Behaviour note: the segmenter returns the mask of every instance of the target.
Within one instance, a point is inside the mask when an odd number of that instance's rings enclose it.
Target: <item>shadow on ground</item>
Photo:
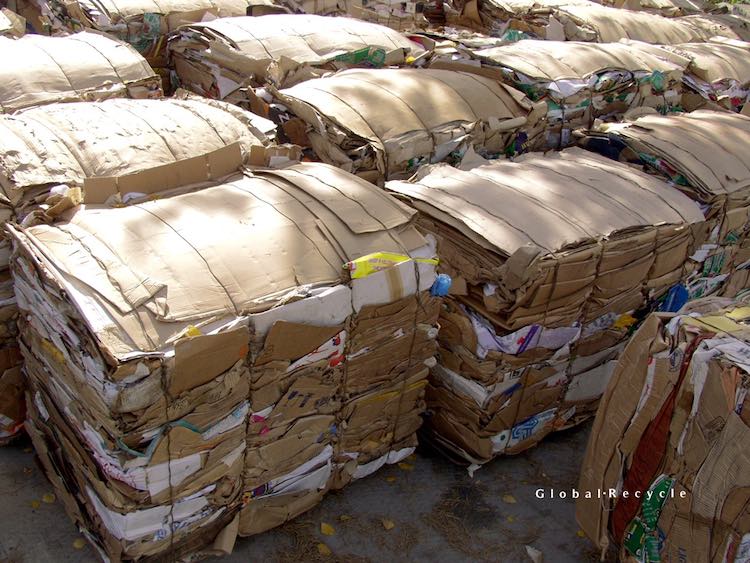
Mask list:
[[[598,553],[581,533],[574,517],[574,502],[570,499],[550,499],[550,491],[569,491],[578,483],[578,474],[591,423],[547,437],[538,447],[517,456],[500,458],[476,471],[472,479],[464,468],[452,464],[426,448],[399,464],[386,467],[372,476],[328,495],[319,506],[284,526],[257,537],[239,539],[231,556],[222,560],[226,563],[261,561],[286,563],[309,562],[482,562],[486,561],[531,562],[526,545],[542,552],[545,561],[554,563],[598,561]],[[60,563],[96,560],[94,552],[81,539],[59,502],[48,494],[53,490],[42,474],[27,442],[0,450],[0,519],[3,529],[0,539],[0,562],[24,563],[53,561]],[[321,524],[331,525],[332,535],[322,534]],[[536,490],[543,489],[546,499],[537,499]]]

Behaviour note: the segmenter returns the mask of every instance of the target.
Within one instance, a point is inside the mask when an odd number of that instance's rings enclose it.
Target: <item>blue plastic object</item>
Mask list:
[[[448,295],[450,288],[452,284],[452,280],[450,276],[446,274],[438,274],[430,290],[430,293],[432,296],[441,297]]]
[[[659,311],[666,312],[678,312],[685,304],[689,299],[689,293],[686,287],[682,283],[671,287],[666,297],[659,307]]]

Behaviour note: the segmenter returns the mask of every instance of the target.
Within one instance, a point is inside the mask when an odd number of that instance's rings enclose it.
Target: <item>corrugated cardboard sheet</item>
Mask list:
[[[112,99],[101,102],[76,102],[48,105],[0,116],[0,186],[2,193],[1,219],[3,228],[8,221],[23,221],[26,225],[52,221],[84,201],[113,199],[121,202],[128,192],[139,192],[141,197],[152,192],[155,185],[160,192],[187,178],[195,184],[236,172],[254,148],[263,150],[268,138],[256,125],[265,129],[269,122],[230,105],[189,96],[185,99],[145,100]],[[10,242],[3,234],[0,244],[0,353],[6,364],[0,364],[0,387],[7,390],[0,405],[0,440],[17,434],[23,421],[23,391],[13,392],[19,382],[7,360],[12,357],[18,360],[16,319],[18,312],[9,272]],[[127,54],[133,50],[120,44]],[[84,34],[114,43],[97,35]]]
[[[644,116],[633,123],[609,128],[608,133],[626,141],[638,154],[648,154],[664,161],[673,172],[683,175],[687,182],[677,182],[677,187],[690,194],[699,201],[709,202],[718,197],[736,195],[741,198],[750,188],[750,159],[745,148],[750,140],[750,118],[734,114],[703,110],[677,116]]]
[[[614,2],[602,2],[605,4],[611,4],[617,8],[639,11],[645,11],[667,17],[674,17],[699,13],[703,13],[708,6],[708,2],[701,0],[614,0]]]
[[[11,229],[19,251],[14,267],[17,295],[27,321],[22,322],[22,347],[30,382],[28,430],[59,497],[90,540],[112,560],[131,560],[149,556],[175,557],[230,553],[236,536],[260,533],[313,507],[326,493],[413,453],[429,366],[434,364],[439,301],[427,292],[435,279],[434,241],[422,236],[413,225],[414,211],[368,182],[324,164],[300,164],[281,170],[239,174],[211,187],[118,208],[89,204],[66,223]],[[368,276],[360,273],[367,264],[373,267]],[[397,253],[390,263],[382,253]]]
[[[590,416],[626,338],[636,310],[663,293],[686,275],[686,262],[703,234],[703,215],[697,205],[659,179],[577,148],[556,153],[523,155],[516,160],[466,166],[464,171],[444,165],[426,167],[409,182],[390,181],[385,186],[419,210],[419,227],[438,238],[442,270],[454,278],[451,296],[441,314],[440,361],[432,373],[427,398],[432,415],[428,420],[431,440],[472,463],[482,463],[502,453],[516,453],[534,444],[551,431],[564,428]]]
[[[432,69],[346,70],[330,77],[307,81],[279,92],[279,98],[307,123],[307,134],[316,153],[323,160],[372,179],[403,177],[417,169],[420,164],[443,161],[455,152],[463,153],[470,145],[485,153],[515,152],[524,143],[540,131],[540,120],[544,111],[542,104],[534,104],[520,92],[491,79],[467,73]]]
[[[280,88],[291,86],[302,80],[322,75],[326,71],[355,66],[375,67],[404,64],[408,57],[419,56],[423,51],[420,46],[398,32],[386,27],[349,18],[283,14],[255,17],[226,18],[184,26],[171,37],[169,45],[179,80],[193,91],[221,100],[236,94],[240,87],[263,86],[267,81]]]
[[[161,96],[161,81],[141,55],[130,46],[99,34],[82,32],[65,37],[51,37],[31,35],[15,40],[0,37],[0,51],[5,61],[0,69],[0,112],[10,112],[29,107],[48,103],[104,99],[114,97],[144,98]]]
[[[724,309],[711,300],[695,302],[676,316],[652,315],[629,342],[607,388],[596,416],[582,468],[579,490],[594,493],[577,501],[577,518],[583,530],[604,551],[611,540],[624,558],[640,556],[643,561],[738,561],[747,553],[750,530],[747,477],[750,473],[747,382],[750,371],[750,335],[746,323],[750,310],[743,302]],[[656,497],[663,490],[663,498]]]
[[[734,13],[698,14],[681,18],[680,20],[700,30],[706,38],[719,36],[746,41],[750,41],[750,14],[741,12],[739,10]]]

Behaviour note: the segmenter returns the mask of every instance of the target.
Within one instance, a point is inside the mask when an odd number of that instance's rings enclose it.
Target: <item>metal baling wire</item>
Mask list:
[[[371,218],[377,222],[405,255],[412,259],[416,282],[415,301],[416,305],[412,329],[412,336],[409,351],[409,362],[404,372],[406,374],[412,368],[413,354],[418,328],[420,311],[427,313],[425,307],[420,298],[420,292],[421,280],[418,263],[411,255],[401,241],[397,239],[388,227],[377,217],[371,213],[361,201],[344,193],[338,188],[320,179],[295,169],[296,173],[304,176],[311,177],[336,191],[346,198],[354,202]],[[408,377],[404,377],[399,398],[397,412],[394,420],[390,448],[394,445],[395,432],[397,427],[406,387]],[[347,374],[348,365],[348,360],[345,355],[345,378]],[[353,291],[351,294],[351,303],[352,311],[354,311]],[[380,189],[373,185],[373,189],[380,190]]]

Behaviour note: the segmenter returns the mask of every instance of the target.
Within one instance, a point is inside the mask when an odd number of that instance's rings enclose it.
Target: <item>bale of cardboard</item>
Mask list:
[[[129,43],[146,58],[149,64],[161,74],[167,76],[167,53],[166,46],[168,34],[181,25],[222,17],[252,15],[255,0],[159,0],[159,2],[142,2],[138,0],[72,0],[21,0],[29,5],[27,9],[36,13],[41,24],[48,34],[56,35],[89,29],[99,31]]]
[[[575,513],[582,529],[603,553],[613,545],[619,552],[620,560],[653,563],[660,561],[740,562],[746,559],[750,543],[749,479],[750,471],[750,434],[748,381],[750,352],[749,307],[743,302],[727,305],[711,298],[691,303],[677,314],[655,314],[649,317],[628,344],[616,368],[598,410],[582,466]]]
[[[339,72],[332,76],[306,81],[274,94],[296,116],[305,122],[305,139],[320,159],[376,182],[385,179],[407,177],[423,164],[459,158],[470,146],[483,155],[513,154],[525,150],[525,146],[543,130],[544,104],[531,102],[523,93],[491,79],[469,73],[436,69],[355,69]]]
[[[624,42],[631,48],[650,51],[654,55],[670,61],[686,69],[682,78],[685,90],[681,104],[684,109],[692,111],[706,105],[714,109],[722,108],[733,111],[741,112],[750,95],[750,43],[719,37],[715,37],[706,42],[681,44],[670,46],[661,46]]]
[[[709,3],[703,0],[608,0],[601,3],[618,8],[639,11],[644,11],[667,17],[675,17],[702,13],[711,7]]]
[[[435,3],[428,0],[421,0],[414,2],[403,2],[392,0],[281,0],[282,4],[295,13],[312,14],[324,16],[344,16],[385,26],[400,31],[410,31],[428,28],[430,23],[426,16],[429,6]],[[450,1],[445,1],[444,5],[450,5]]]
[[[6,113],[29,107],[50,103],[105,99],[116,97],[143,98],[157,98],[162,96],[161,80],[140,54],[128,44],[97,33],[81,32],[65,37],[52,37],[30,34],[18,39],[0,37],[0,52],[4,61],[0,68],[0,113]]]
[[[722,36],[734,39],[744,39],[745,34],[742,17],[730,14],[685,16],[676,18],[668,18],[646,12],[621,9],[599,4],[587,0],[471,0],[463,8],[461,22],[493,35],[506,37],[510,41],[525,38],[596,42],[616,42],[622,39],[630,39],[656,44],[672,44],[703,41],[715,36]]]
[[[321,76],[327,72],[358,66],[375,67],[403,65],[425,53],[420,45],[410,40],[404,35],[387,27],[350,18],[297,14],[284,14],[255,17],[224,18],[182,26],[169,37],[169,48],[176,76],[181,86],[199,94],[237,104],[251,100],[253,95],[247,88],[261,88],[269,83],[278,88],[289,87],[304,80]]]
[[[606,124],[583,140],[584,146],[607,153],[613,158],[632,163],[665,178],[675,189],[684,193],[699,204],[710,227],[710,237],[697,249],[692,259],[694,270],[683,283],[691,299],[724,291],[731,291],[730,297],[743,288],[742,283],[747,280],[747,262],[750,257],[747,240],[750,227],[750,156],[745,149],[750,141],[750,118],[738,114],[721,111],[699,110],[694,112],[669,116],[647,115],[627,124]],[[730,278],[736,275],[734,282],[728,283]]]
[[[436,265],[434,240],[419,233],[413,224],[415,212],[372,184],[320,162],[239,173],[214,181],[207,154],[201,167],[192,166],[172,182],[178,162],[125,177],[100,178],[87,186],[85,205],[54,225],[9,226],[14,245],[13,274],[21,312],[21,345],[29,381],[27,429],[49,477],[68,512],[102,556],[118,562],[150,558],[187,559],[230,552],[237,535],[257,534],[312,508],[326,492],[405,458],[414,451],[429,368],[435,361],[439,298],[430,296]],[[130,205],[111,208],[105,202],[129,200]]]
[[[75,102],[42,106],[0,116],[0,190],[2,199],[0,223],[21,222],[26,225],[52,221],[65,211],[82,202],[85,180],[98,177],[126,176],[141,169],[152,168],[179,161],[188,167],[197,165],[191,159],[212,153],[211,164],[218,170],[234,167],[233,161],[269,143],[269,139],[258,127],[274,126],[264,120],[228,104],[190,97],[186,99],[144,100],[112,99],[101,102]],[[10,242],[4,234],[0,239],[0,441],[8,441],[21,431],[24,418],[22,382],[18,368],[20,358],[16,341],[18,312],[9,271]],[[186,169],[177,170],[178,176]]]
[[[750,13],[737,10],[726,13],[710,13],[696,14],[679,18],[679,20],[693,27],[705,36],[711,37],[718,36],[744,41],[750,41]],[[743,6],[739,4],[739,9]]]
[[[515,454],[538,443],[549,432],[572,425],[591,416],[638,312],[684,276],[685,262],[705,234],[704,218],[697,205],[663,181],[579,148],[544,154],[530,153],[514,159],[485,163],[475,157],[458,169],[443,164],[424,168],[409,181],[390,181],[385,186],[419,211],[418,226],[438,239],[442,270],[453,278],[451,293],[440,313],[439,363],[432,371],[427,394],[428,411],[426,438],[459,461],[479,465],[501,454]]]
[[[570,41],[522,40],[512,44],[476,49],[461,49],[463,56],[449,52],[442,56],[433,56],[429,68],[452,69],[478,73],[495,78],[525,93],[532,101],[543,101],[547,105],[545,135],[538,138],[536,149],[561,148],[574,142],[571,130],[591,127],[596,119],[607,121],[620,121],[625,113],[633,108],[648,107],[663,113],[674,111],[680,107],[683,89],[682,82],[687,60],[669,60],[659,52],[652,52],[651,45],[640,43],[593,43]]]

